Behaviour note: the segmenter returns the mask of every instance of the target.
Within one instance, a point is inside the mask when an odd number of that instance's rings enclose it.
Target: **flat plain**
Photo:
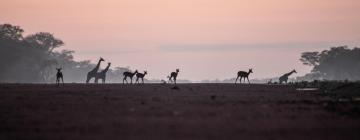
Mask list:
[[[330,140],[344,139],[349,140],[360,140],[360,117],[352,112],[357,111],[358,102],[339,101],[328,96],[324,96],[320,91],[300,91],[293,87],[284,85],[242,84],[178,84],[179,89],[172,89],[173,85],[167,84],[126,85],[120,84],[66,84],[60,87],[50,84],[0,84],[0,139],[4,140],[19,139],[49,139],[53,140],[78,139],[90,140],[101,139],[129,139],[164,140],[218,140],[222,139],[227,140],[251,139],[268,140],[319,140],[323,139]]]

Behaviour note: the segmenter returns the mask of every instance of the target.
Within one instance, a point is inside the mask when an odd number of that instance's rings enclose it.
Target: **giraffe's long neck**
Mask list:
[[[287,77],[288,77],[295,72],[292,71],[284,75]]]
[[[108,65],[102,72],[106,73],[109,69],[110,65]]]
[[[92,71],[97,72],[100,66],[101,60],[99,60],[96,66]]]

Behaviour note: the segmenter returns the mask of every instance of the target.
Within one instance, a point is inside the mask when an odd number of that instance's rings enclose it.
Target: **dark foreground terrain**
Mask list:
[[[53,85],[25,84],[1,84],[0,89],[0,140],[23,139],[49,139],[53,140],[70,139],[74,140],[111,139],[175,140],[199,140],[203,139],[224,140],[246,140],[255,139],[278,140],[360,140],[360,128],[359,103],[358,98],[344,99],[325,96],[318,91],[299,91],[290,86],[272,85],[245,85],[223,84],[179,84],[179,89],[171,89],[170,85],[153,84],[137,85],[108,84],[104,85],[68,84],[63,87],[57,87]]]

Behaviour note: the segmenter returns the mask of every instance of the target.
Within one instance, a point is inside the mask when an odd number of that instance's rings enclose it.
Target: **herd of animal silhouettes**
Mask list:
[[[93,78],[95,78],[95,83],[97,83],[100,78],[104,84],[106,80],[106,74],[110,67],[111,63],[108,63],[107,67],[103,70],[99,72],[98,71],[100,67],[100,62],[105,61],[101,56],[95,68],[88,72],[87,75],[86,83],[90,83],[88,82]],[[142,84],[144,84],[144,78],[146,74],[147,76],[147,71],[144,71],[144,73],[140,73],[136,70],[133,72],[124,72],[123,75],[124,76],[123,80],[123,84],[128,83],[127,79],[130,78],[131,82],[130,83],[132,84],[133,77],[136,76],[136,82],[134,83],[140,83],[139,80],[140,79],[142,80]],[[244,71],[240,71],[237,73],[237,77],[235,81],[235,85],[239,79],[240,84],[242,80],[243,78],[245,83],[247,78],[247,80],[250,85],[249,77],[250,73],[254,73],[253,72],[250,68],[248,72]],[[177,84],[176,83],[176,81],[179,71],[177,68],[175,72],[171,72],[169,76],[167,76],[168,80],[168,82]],[[291,74],[296,73],[295,68],[294,70],[279,77],[279,83],[282,84],[283,82],[287,84],[288,78]],[[56,68],[57,72],[56,77],[56,84],[60,86],[60,78],[63,85],[64,84],[63,75],[61,71],[61,68]]]

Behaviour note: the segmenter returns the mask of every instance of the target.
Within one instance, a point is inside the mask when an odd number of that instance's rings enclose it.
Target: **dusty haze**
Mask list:
[[[220,1],[210,0],[142,0],[105,0],[101,1],[91,0],[29,0],[25,1],[15,0],[3,0],[0,5],[0,23],[9,23],[21,26],[29,33],[44,31],[53,33],[57,37],[63,40],[66,44],[63,48],[77,51],[75,55],[77,60],[91,59],[94,63],[100,55],[108,61],[112,62],[113,66],[129,66],[134,69],[142,70],[146,69],[149,73],[149,78],[163,78],[176,68],[180,68],[179,78],[192,80],[213,79],[217,78],[221,79],[234,77],[238,70],[254,69],[254,74],[249,77],[256,78],[275,77],[296,68],[299,76],[309,72],[310,67],[303,66],[299,60],[302,51],[318,51],[333,46],[343,45],[358,46],[360,38],[360,1],[356,0],[269,0],[265,1],[255,0],[224,0]]]

